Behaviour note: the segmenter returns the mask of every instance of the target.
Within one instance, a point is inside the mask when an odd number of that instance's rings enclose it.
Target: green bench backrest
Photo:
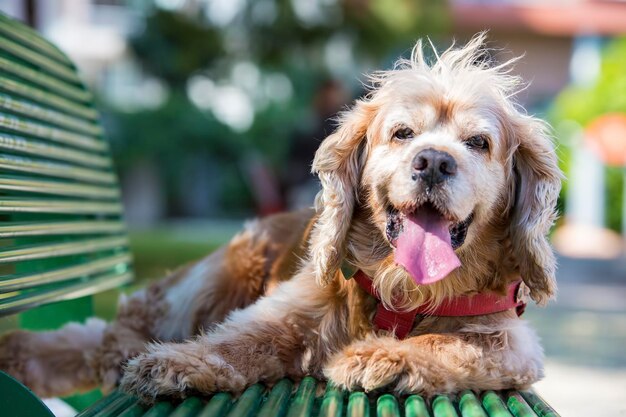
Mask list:
[[[51,302],[84,296],[119,286],[132,280],[131,261],[125,229],[121,218],[122,208],[117,180],[92,96],[82,84],[71,61],[55,47],[27,27],[0,14],[0,315],[6,315]]]

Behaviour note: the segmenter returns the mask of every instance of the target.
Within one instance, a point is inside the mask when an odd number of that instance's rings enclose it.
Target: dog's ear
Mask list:
[[[524,115],[521,121],[513,128],[516,146],[513,156],[513,194],[515,199],[513,207],[510,236],[522,279],[529,288],[531,297],[538,304],[543,305],[556,294],[556,282],[555,277],[556,261],[551,247],[547,239],[547,235],[556,217],[556,203],[559,193],[562,175],[559,169],[553,144],[546,125],[537,119]]]
[[[345,241],[350,225],[357,196],[361,167],[366,151],[364,144],[368,126],[373,113],[372,106],[364,101],[358,101],[352,109],[342,115],[338,129],[323,141],[316,153],[311,171],[319,176],[322,188],[318,194],[315,202],[317,217],[310,236],[310,254],[316,280],[319,285],[325,285],[334,278],[342,262]]]

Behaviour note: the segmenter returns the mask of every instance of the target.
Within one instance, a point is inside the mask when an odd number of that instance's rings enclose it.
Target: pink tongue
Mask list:
[[[418,284],[431,284],[444,278],[452,271],[460,266],[461,264],[452,247],[449,230],[450,222],[443,219],[435,212],[431,210],[419,210],[419,212],[406,217],[403,230],[396,241],[395,261],[404,267]]]

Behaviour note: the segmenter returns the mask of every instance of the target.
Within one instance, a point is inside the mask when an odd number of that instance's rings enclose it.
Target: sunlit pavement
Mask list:
[[[558,299],[545,308],[530,307],[526,315],[541,337],[546,353],[546,378],[535,386],[537,390],[562,416],[626,416],[626,259],[607,261],[585,260],[561,258],[558,276],[559,290]]]
[[[626,368],[606,368],[602,369],[586,366],[548,360],[546,364],[546,379],[534,385],[537,392],[564,417],[605,417],[626,416]]]

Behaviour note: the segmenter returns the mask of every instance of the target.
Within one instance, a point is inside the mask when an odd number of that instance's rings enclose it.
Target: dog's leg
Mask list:
[[[98,369],[105,388],[111,388],[120,380],[121,368],[128,359],[145,350],[145,342],[152,341],[168,342],[185,340],[224,320],[229,312],[250,305],[265,291],[264,284],[268,279],[269,271],[277,255],[262,222],[250,222],[244,231],[235,236],[228,244],[201,261],[178,271],[162,281],[151,285],[143,294],[135,295],[120,307],[116,324],[106,332],[103,345],[95,357],[94,364]]]
[[[85,352],[94,352],[101,344],[106,325],[104,321],[91,318],[85,324],[71,323],[56,331],[41,332],[15,331],[0,337],[0,369],[8,373],[29,387],[39,396],[44,398],[69,394],[77,390],[84,391],[95,388],[99,380],[97,373],[89,364]]]
[[[14,331],[0,337],[0,368],[21,381],[41,397],[60,396],[96,388],[100,383],[105,382],[105,389],[110,389],[119,379],[122,363],[143,350],[146,342],[153,339],[155,323],[164,313],[164,299],[162,289],[155,285],[120,300],[116,322],[107,325],[103,320],[94,318],[88,319],[85,324],[71,323],[58,330],[42,332]]]
[[[246,309],[233,312],[224,322],[211,332],[181,344],[152,344],[147,352],[127,362],[121,387],[150,401],[160,395],[184,397],[188,392],[210,393],[219,390],[239,392],[249,385],[261,381],[272,381],[284,376],[298,377],[307,372],[320,374],[322,365],[327,355],[337,350],[348,342],[345,280],[339,280],[323,289],[316,285],[311,271],[303,271],[291,280],[278,286],[274,292]]]
[[[467,333],[429,334],[413,337],[402,341],[389,337],[372,337],[352,344],[330,359],[324,373],[330,380],[347,389],[362,388],[369,391],[385,387],[400,393],[417,393],[428,396],[439,393],[450,393],[465,389],[483,390],[487,389],[524,388],[542,378],[542,352],[535,335],[525,322],[514,319],[518,323],[513,323],[504,330],[494,333]]]
[[[41,397],[59,396],[95,388],[101,384],[104,391],[109,391],[120,381],[122,365],[128,360],[146,349],[146,342],[159,341],[183,340],[192,336],[194,331],[194,316],[197,306],[210,299],[217,309],[227,310],[232,298],[214,299],[215,295],[197,290],[210,285],[218,285],[229,277],[220,266],[222,251],[218,251],[195,265],[179,270],[167,278],[129,296],[122,296],[119,303],[116,320],[108,325],[100,319],[89,319],[85,325],[73,323],[55,331],[42,332],[16,331],[0,336],[0,368],[21,381]],[[205,318],[203,324],[209,324]],[[237,307],[231,304],[230,309]]]
[[[13,332],[0,337],[0,368],[22,381],[39,395],[44,397],[68,394],[74,391],[93,388],[102,383],[105,390],[112,389],[119,380],[123,363],[146,349],[146,343],[156,341],[182,341],[222,321],[230,311],[250,305],[259,298],[277,278],[269,272],[275,268],[279,258],[289,257],[295,243],[278,245],[281,237],[296,242],[310,214],[304,212],[272,217],[250,224],[227,245],[197,263],[179,269],[164,279],[120,300],[116,320],[108,325],[101,320],[89,319],[85,325],[74,323],[56,331],[37,333],[22,331]]]
[[[106,327],[101,344],[92,352],[87,352],[86,355],[88,365],[97,372],[98,382],[102,384],[101,388],[104,392],[108,392],[115,388],[121,376],[123,364],[129,359],[135,356],[145,350],[145,345],[151,339],[145,334],[125,325],[115,322]]]
[[[102,320],[94,318],[88,319],[85,324],[71,323],[56,331],[32,332],[19,330],[0,336],[0,368],[21,381],[41,397],[60,396],[95,388],[102,383],[105,390],[110,390],[118,381],[121,374],[121,366],[126,360],[144,350],[145,343],[154,338],[154,326],[159,317],[163,315],[164,302],[162,292],[156,285],[127,297],[122,297],[118,307],[118,315],[115,322],[108,324]]]

